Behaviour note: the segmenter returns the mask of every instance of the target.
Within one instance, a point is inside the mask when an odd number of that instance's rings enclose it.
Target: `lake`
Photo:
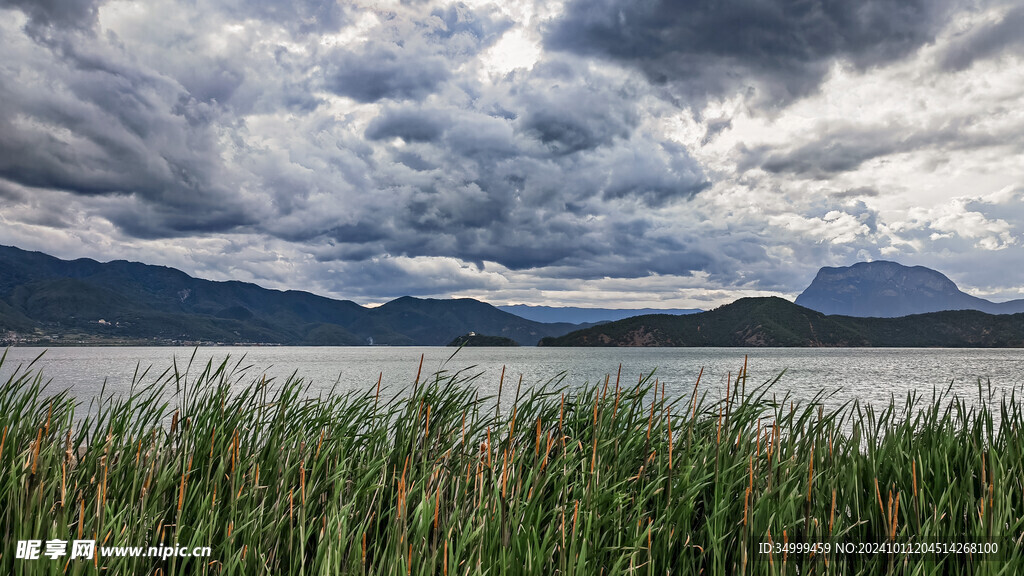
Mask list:
[[[27,363],[43,352],[38,364],[54,389],[70,388],[73,397],[87,402],[98,394],[106,379],[108,390],[117,393],[127,389],[137,366],[151,367],[153,376],[176,362],[182,372],[195,351],[192,373],[212,359],[216,364],[228,357],[249,367],[244,376],[250,380],[264,375],[281,380],[294,372],[312,382],[311,393],[328,392],[334,385],[340,391],[372,389],[382,373],[384,386],[395,393],[412,384],[422,354],[424,375],[446,368],[450,371],[469,369],[482,375],[475,382],[483,395],[496,395],[503,365],[507,373],[502,398],[511,400],[521,373],[524,388],[552,379],[564,371],[569,386],[601,381],[609,374],[613,382],[621,362],[623,383],[633,385],[642,374],[653,371],[670,396],[690,396],[699,371],[704,368],[701,389],[720,395],[730,372],[734,377],[748,357],[748,387],[785,373],[774,389],[778,397],[790,391],[796,400],[809,400],[819,389],[835,393],[825,404],[834,405],[853,399],[887,402],[892,394],[899,400],[912,390],[929,396],[934,388],[952,387],[954,392],[970,398],[977,398],[979,378],[997,394],[1024,385],[1024,349],[929,349],[711,348],[464,348],[449,359],[456,349],[439,347],[214,347],[200,348],[142,347],[79,347],[71,348],[11,348],[0,372],[3,381],[19,363]]]

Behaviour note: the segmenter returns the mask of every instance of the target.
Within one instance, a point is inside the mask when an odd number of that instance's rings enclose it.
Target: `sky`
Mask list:
[[[593,0],[492,2],[264,0],[0,0],[0,243],[69,258],[124,259],[169,266],[206,279],[251,281],[269,288],[304,290],[372,305],[400,296],[476,298],[497,304],[708,309],[745,296],[797,296],[821,268],[881,259],[936,268],[974,295],[1000,300],[1024,297],[1024,19],[1023,0]]]

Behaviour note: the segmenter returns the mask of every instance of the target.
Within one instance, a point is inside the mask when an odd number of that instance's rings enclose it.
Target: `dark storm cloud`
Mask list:
[[[217,137],[212,125],[221,112],[215,107],[197,100],[173,80],[140,68],[117,51],[95,44],[88,35],[72,32],[60,37],[18,46],[12,55],[35,70],[37,81],[19,75],[17,66],[0,70],[0,97],[6,104],[0,112],[0,178],[29,189],[60,190],[77,196],[120,198],[118,202],[103,204],[110,210],[105,216],[132,236],[157,237],[199,231],[225,231],[253,221],[242,200],[225,185],[225,171],[216,153]]]
[[[407,142],[427,142],[437,140],[450,122],[445,112],[415,107],[387,108],[369,124],[364,135],[371,140],[379,140],[399,137]]]
[[[661,154],[642,155],[629,151],[624,151],[611,161],[608,183],[604,191],[604,199],[633,197],[642,199],[646,205],[654,207],[662,206],[671,201],[687,199],[709,187],[711,183],[704,179],[702,171],[691,161],[683,147],[677,144],[669,142],[661,144]]]
[[[838,174],[855,170],[871,160],[897,154],[929,149],[946,153],[992,147],[1004,147],[1019,151],[1024,149],[1024,137],[1012,126],[1005,126],[998,129],[977,129],[978,117],[971,115],[943,118],[931,125],[906,125],[893,121],[880,125],[870,125],[849,121],[824,123],[807,133],[803,139],[790,145],[747,147],[739,145],[740,159],[736,168],[744,171],[756,166],[774,174],[791,174],[823,180]]]
[[[221,10],[238,20],[254,18],[285,26],[294,33],[300,34],[333,32],[339,30],[346,21],[344,3],[336,0],[224,0],[216,4]]]
[[[48,28],[88,30],[96,24],[99,2],[92,0],[0,0],[0,8],[20,9],[28,18],[28,29],[34,36]]]
[[[19,189],[7,182],[0,180],[0,199],[18,202],[22,201],[26,198]]]
[[[869,197],[877,197],[880,193],[877,189],[870,187],[859,187],[833,192],[830,196],[835,199],[849,199]]]
[[[324,63],[326,88],[336,94],[350,97],[361,102],[375,102],[382,99],[401,100],[421,100],[434,93],[452,76],[452,70],[462,61],[490,45],[512,24],[508,20],[485,11],[477,12],[460,3],[434,10],[429,17],[414,19],[391,15],[374,39],[355,49],[339,48],[328,54]]]
[[[521,110],[519,128],[538,140],[556,155],[567,154],[609,145],[616,139],[627,139],[636,127],[640,118],[636,102],[640,91],[626,83],[579,71],[570,61],[555,59],[551,62],[539,65],[531,72],[529,79],[520,90],[518,103]]]
[[[673,91],[698,97],[745,89],[753,81],[765,90],[760,99],[779,104],[814,91],[833,59],[845,59],[862,68],[899,59],[932,39],[948,13],[948,2],[927,0],[841,0],[830,2],[794,2],[790,0],[693,0],[636,2],[625,0],[571,0],[560,18],[546,29],[545,46],[551,49],[607,58],[639,67],[655,84],[672,84]]]
[[[970,67],[976,60],[996,57],[1012,49],[1024,47],[1024,5],[1014,5],[998,20],[974,27],[953,38],[951,43],[942,50],[939,62],[943,69],[953,71],[959,71]]]
[[[202,102],[210,102],[227,103],[245,80],[245,72],[238,66],[231,62],[219,59],[203,63],[203,66],[191,66],[176,78],[188,92],[190,96]]]
[[[337,94],[350,97],[361,102],[373,102],[385,98],[396,100],[422,100],[450,77],[449,63],[440,56],[427,54],[395,44],[374,43],[355,52],[340,49],[328,58],[325,84],[327,89]]]
[[[207,233],[229,232],[243,226],[257,223],[247,206],[235,199],[222,199],[205,198],[200,200],[192,199],[183,203],[167,202],[139,201],[135,198],[118,198],[116,203],[103,210],[103,217],[107,219],[127,235],[144,239],[155,239],[181,237]]]
[[[414,104],[387,105],[368,125],[365,136],[385,146],[374,157],[382,162],[375,185],[393,199],[386,211],[374,211],[375,229],[386,228],[387,235],[362,232],[334,238],[352,244],[360,237],[373,237],[387,254],[411,256],[453,256],[469,262],[495,262],[514,270],[567,265],[578,271],[588,262],[604,261],[600,274],[646,275],[652,272],[653,240],[647,239],[651,214],[624,214],[688,200],[709,185],[703,171],[684,147],[655,139],[640,129],[641,113],[636,102],[645,95],[629,78],[582,69],[559,57],[506,79],[508,92],[498,91],[467,107],[439,107]],[[607,252],[629,252],[630,258],[601,260]]]
[[[824,179],[838,173],[853,170],[868,160],[893,153],[899,149],[898,143],[891,140],[887,131],[882,134],[869,130],[842,130],[830,134],[821,140],[811,141],[796,148],[782,152],[771,152],[761,157],[758,151],[753,152],[751,159],[767,172],[798,174]]]

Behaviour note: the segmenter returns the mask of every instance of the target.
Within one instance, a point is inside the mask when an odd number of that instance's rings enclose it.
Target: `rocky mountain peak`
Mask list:
[[[994,303],[965,293],[950,279],[938,271],[921,266],[911,267],[888,261],[859,262],[847,267],[822,267],[812,283],[796,300],[797,304],[827,314],[868,317],[894,317],[947,310],[978,310],[990,313],[1012,313],[1024,311],[1024,301]]]

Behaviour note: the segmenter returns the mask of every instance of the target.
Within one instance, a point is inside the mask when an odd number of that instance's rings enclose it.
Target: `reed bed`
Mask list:
[[[84,418],[65,392],[50,392],[37,365],[19,367],[0,390],[0,574],[330,574],[373,575],[572,574],[1013,574],[1021,571],[1024,473],[1021,402],[1015,395],[967,400],[938,392],[922,403],[915,395],[883,406],[850,404],[827,409],[821,400],[801,404],[774,397],[774,381],[752,385],[741,367],[729,381],[725,397],[710,397],[698,378],[689,396],[667,398],[653,374],[628,381],[616,374],[594,384],[570,386],[561,378],[527,389],[505,376],[501,385],[517,391],[511,406],[477,396],[473,371],[417,374],[411,390],[389,396],[383,382],[368,383],[365,393],[312,397],[297,375],[279,383],[241,378],[241,364],[226,361],[183,373],[174,367],[159,375],[138,374],[130,393],[98,399]],[[211,547],[208,558],[16,559],[16,540],[94,538],[98,545]],[[761,552],[764,544],[819,543],[996,543],[995,554],[946,554]]]

